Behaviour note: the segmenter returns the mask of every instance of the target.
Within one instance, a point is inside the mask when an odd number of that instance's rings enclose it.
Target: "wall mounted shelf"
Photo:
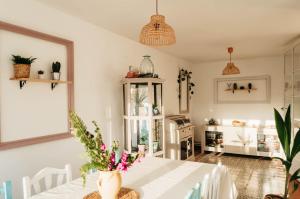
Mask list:
[[[10,78],[10,80],[17,81],[19,81],[20,89],[22,89],[27,82],[44,83],[49,83],[51,84],[51,88],[52,90],[59,84],[69,84],[72,82],[70,81],[55,80],[43,79],[26,78]]]
[[[255,91],[258,89],[256,88],[249,89],[245,88],[246,89],[225,89],[225,91],[229,91],[233,93],[233,95],[235,91],[247,91],[249,94],[251,91]]]

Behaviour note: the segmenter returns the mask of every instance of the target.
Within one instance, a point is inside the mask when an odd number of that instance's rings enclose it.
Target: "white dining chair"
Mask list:
[[[201,193],[201,184],[199,183],[197,183],[194,188],[191,188],[193,189],[189,191],[185,197],[185,199],[200,199]]]
[[[64,169],[51,168],[47,167],[43,169],[36,174],[31,178],[28,176],[23,177],[23,191],[24,199],[29,199],[33,194],[37,194],[43,191],[45,191],[56,186],[63,184],[63,182],[68,182],[72,181],[72,176],[71,165],[67,164]],[[56,184],[52,181],[56,178]],[[41,185],[45,185],[43,186],[41,188]]]
[[[210,174],[206,174],[203,179],[201,183],[201,188],[200,199],[208,199],[209,197],[209,186],[208,186],[210,178]]]

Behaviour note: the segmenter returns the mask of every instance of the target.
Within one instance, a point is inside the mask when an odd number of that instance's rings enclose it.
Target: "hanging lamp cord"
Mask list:
[[[158,15],[158,0],[156,0],[156,15]]]

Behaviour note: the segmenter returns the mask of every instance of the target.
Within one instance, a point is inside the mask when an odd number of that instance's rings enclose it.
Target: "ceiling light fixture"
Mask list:
[[[228,64],[227,62],[227,66],[224,68],[223,73],[223,75],[229,75],[236,74],[240,74],[240,71],[234,64],[231,60],[231,55],[233,51],[233,48],[231,47],[228,48],[228,52],[230,55],[230,60]]]
[[[158,14],[158,0],[156,0],[156,14],[151,16],[151,21],[142,28],[140,35],[140,43],[144,44],[145,45],[157,47],[160,46],[171,45],[176,43],[176,40],[175,33],[172,27],[165,22],[165,16],[161,15]]]

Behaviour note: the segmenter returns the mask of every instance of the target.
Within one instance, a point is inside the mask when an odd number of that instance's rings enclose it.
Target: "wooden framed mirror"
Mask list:
[[[180,114],[184,114],[189,113],[190,103],[190,94],[189,89],[190,81],[190,77],[188,73],[188,71],[181,69],[180,68],[178,77],[179,91],[179,112]]]
[[[0,125],[0,150],[15,148],[35,144],[57,140],[71,137],[69,119],[69,112],[74,109],[74,45],[72,41],[11,24],[0,21],[0,68]],[[23,55],[27,57],[31,56],[35,56],[39,58],[39,62],[31,68],[33,74],[29,78],[19,79],[13,78],[13,67],[10,59],[12,54]],[[61,61],[62,65],[61,76],[61,81],[55,81],[50,77],[52,69],[51,66],[53,61]],[[42,69],[47,72],[48,77],[44,79],[36,79],[37,71]],[[55,84],[56,86],[55,90],[50,88]]]

